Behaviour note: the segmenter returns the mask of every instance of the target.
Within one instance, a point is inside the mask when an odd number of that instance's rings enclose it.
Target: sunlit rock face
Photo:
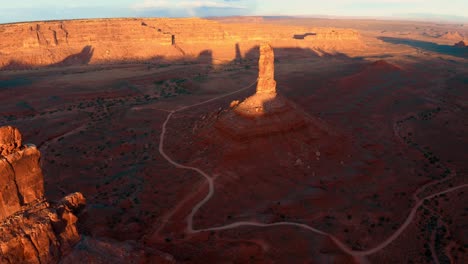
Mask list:
[[[259,74],[257,87],[256,94],[276,94],[276,82],[274,78],[274,52],[272,47],[268,44],[262,44],[260,47],[259,70]]]
[[[84,196],[80,193],[75,193],[52,205],[44,199],[44,181],[40,164],[40,152],[34,145],[22,145],[22,137],[18,129],[10,126],[0,127],[0,255],[0,263],[57,263],[61,257],[67,254],[80,239],[76,226],[77,218],[75,214],[86,204]]]

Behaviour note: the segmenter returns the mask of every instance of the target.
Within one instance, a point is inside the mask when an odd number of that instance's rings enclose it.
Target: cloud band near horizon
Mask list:
[[[291,16],[298,15],[305,16],[309,15],[330,16],[379,17],[391,18],[404,15],[411,18],[411,14],[424,14],[434,17],[438,15],[448,15],[448,17],[461,18],[468,22],[465,12],[468,8],[468,0],[453,0],[449,1],[435,0],[329,0],[325,1],[309,0],[270,0],[266,1],[254,0],[99,0],[45,0],[23,1],[0,0],[0,23],[20,21],[64,19],[110,17],[182,17],[197,16],[202,17],[213,16],[252,15],[287,15]]]

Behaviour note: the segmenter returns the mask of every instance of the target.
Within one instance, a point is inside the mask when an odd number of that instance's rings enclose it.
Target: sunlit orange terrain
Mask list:
[[[468,29],[462,25],[383,21],[276,18],[255,19],[231,18],[227,19],[106,19],[36,22],[0,25],[0,128],[0,177],[0,232],[8,229],[8,236],[0,238],[0,263],[231,263],[467,263],[468,121],[468,53],[465,45]]]

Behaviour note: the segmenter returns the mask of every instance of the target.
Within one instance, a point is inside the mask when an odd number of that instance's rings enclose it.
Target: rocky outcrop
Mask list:
[[[453,46],[457,47],[461,47],[462,48],[467,47],[465,42],[463,41],[461,41],[457,43]]]
[[[86,204],[83,195],[79,193],[75,193],[68,196],[58,203],[53,205],[45,201],[42,201],[26,207],[6,219],[0,223],[0,231],[2,235],[0,238],[0,263],[56,263],[64,256],[71,251],[73,247],[80,239],[76,226],[77,218],[74,213]]]
[[[77,218],[75,213],[85,205],[85,199],[81,193],[75,193],[68,196],[57,203],[51,204],[44,199],[43,175],[39,164],[40,156],[39,150],[34,145],[22,145],[20,132],[15,128],[9,126],[0,128],[0,234],[0,263],[54,263],[59,261],[61,257],[70,251],[80,238],[76,226]]]
[[[273,48],[268,44],[262,44],[260,47],[259,70],[259,74],[256,92],[259,94],[262,93],[272,94],[276,94],[276,82],[274,78],[274,55]]]

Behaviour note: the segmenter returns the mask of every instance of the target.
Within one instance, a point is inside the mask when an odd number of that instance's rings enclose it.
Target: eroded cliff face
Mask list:
[[[208,50],[212,52],[212,57],[221,60],[230,60],[236,57],[234,46],[241,43],[244,53],[266,41],[271,43],[276,47],[288,47],[292,48],[303,47],[318,47],[323,50],[338,48],[342,49],[359,47],[360,41],[360,34],[354,30],[325,28],[310,28],[291,26],[279,26],[264,24],[225,24],[214,21],[194,18],[182,19],[162,19],[100,19],[61,21],[34,22],[0,25],[0,34],[2,38],[0,45],[0,69],[22,69],[42,66],[75,65],[79,64],[132,62],[136,61],[196,57]],[[302,35],[306,36],[299,40],[293,36]],[[307,35],[306,32],[313,32],[313,35]]]
[[[21,207],[37,201],[43,199],[44,193],[43,177],[41,169],[39,165],[40,153],[34,145],[22,145],[22,140],[20,132],[15,128],[7,126],[5,127],[0,127],[0,170],[1,174],[0,181],[0,221],[4,219],[19,210]]]
[[[47,202],[44,197],[43,175],[39,164],[40,153],[34,145],[22,145],[20,132],[16,128],[8,126],[0,128],[0,254],[0,263],[53,263],[59,261],[80,239],[76,226],[77,218],[74,213],[85,205],[85,199],[81,193],[75,193],[54,204]]]

